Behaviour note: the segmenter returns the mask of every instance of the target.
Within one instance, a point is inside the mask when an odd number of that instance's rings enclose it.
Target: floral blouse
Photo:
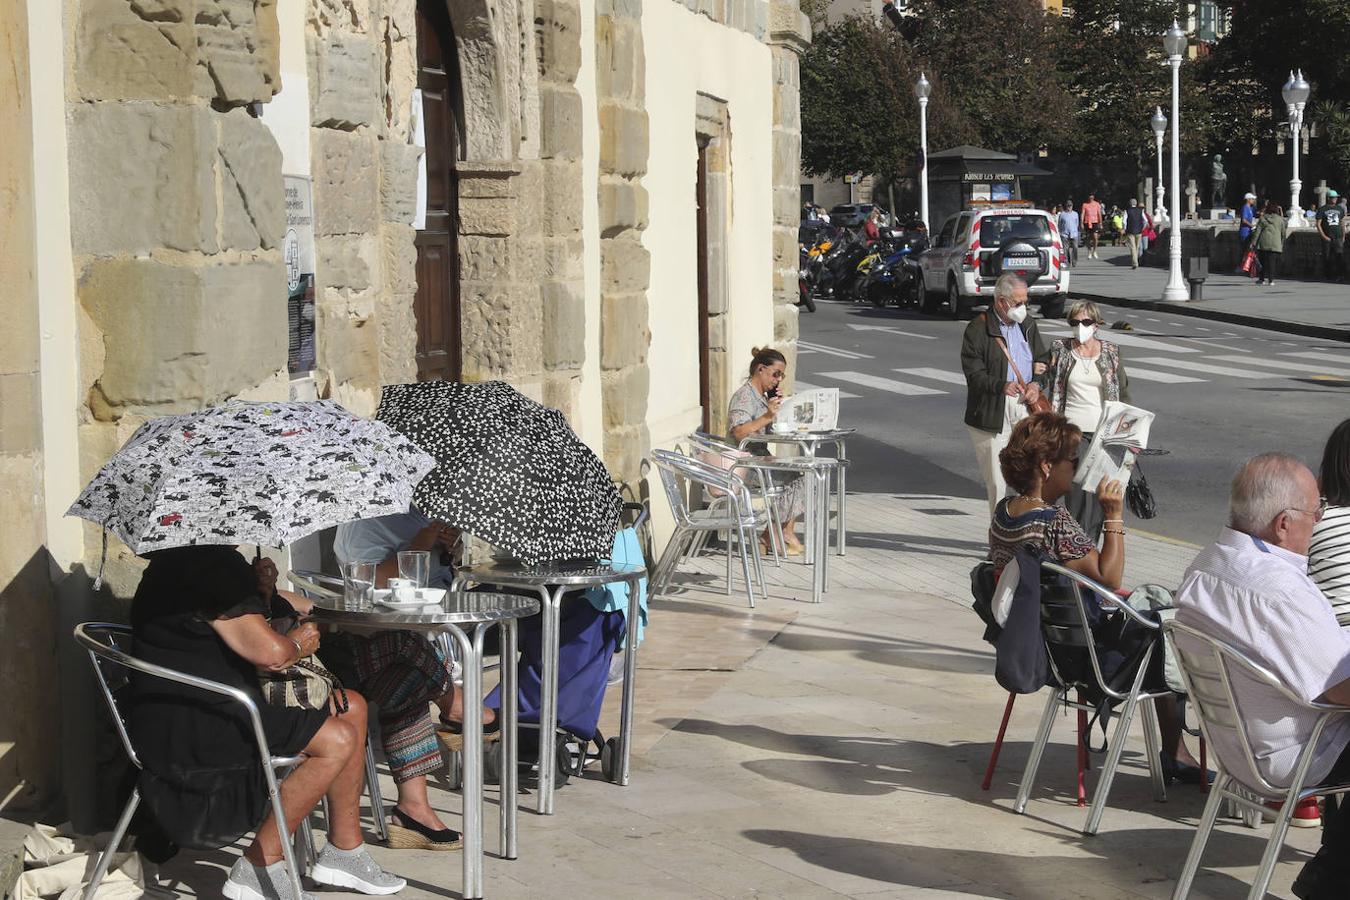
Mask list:
[[[1065,410],[1068,381],[1074,366],[1073,339],[1065,338],[1054,342],[1051,347],[1049,364],[1046,371],[1042,377],[1051,408],[1062,415]],[[1102,377],[1103,401],[1113,401],[1130,402],[1128,379],[1120,357],[1119,349],[1114,343],[1099,339],[1101,348],[1095,361]]]
[[[990,547],[989,558],[998,572],[1013,558],[1018,547],[1025,546],[1032,552],[1058,562],[1083,558],[1096,548],[1095,544],[1069,512],[1061,506],[1045,507],[1014,516],[1009,513],[1008,506],[1011,498],[1005,498],[997,504],[989,532]]]

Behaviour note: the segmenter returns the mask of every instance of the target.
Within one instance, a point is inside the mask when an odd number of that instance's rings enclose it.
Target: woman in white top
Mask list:
[[[1109,400],[1129,402],[1128,379],[1116,345],[1099,337],[1098,330],[1103,321],[1095,302],[1078,300],[1069,307],[1067,319],[1074,333],[1072,337],[1055,341],[1051,347],[1049,364],[1045,376],[1045,392],[1053,410],[1063,415],[1083,431],[1082,452],[1086,451],[1101,415],[1103,403]],[[1095,543],[1100,536],[1103,516],[1094,494],[1074,484],[1064,496],[1064,505]]]
[[[1346,419],[1334,429],[1326,444],[1320,470],[1320,484],[1326,508],[1323,518],[1315,524],[1309,550],[1309,574],[1331,603],[1339,622],[1344,626],[1350,623],[1350,419]]]

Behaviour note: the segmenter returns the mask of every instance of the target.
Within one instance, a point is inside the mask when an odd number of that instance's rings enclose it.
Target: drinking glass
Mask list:
[[[349,562],[343,566],[344,594],[345,604],[348,610],[367,611],[373,608],[374,593],[377,562]]]
[[[418,590],[425,589],[428,585],[430,568],[430,551],[420,550],[398,551],[398,559],[399,577],[412,580]]]

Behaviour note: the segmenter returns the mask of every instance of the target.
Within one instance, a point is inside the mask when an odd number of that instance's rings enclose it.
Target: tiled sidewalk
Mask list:
[[[821,604],[810,604],[807,568],[796,562],[768,569],[771,597],[749,611],[743,592],[721,593],[722,560],[714,556],[685,567],[676,594],[657,600],[639,662],[633,776],[627,789],[588,776],[561,789],[552,818],[521,812],[520,859],[486,861],[488,897],[821,897],[1166,898],[1192,835],[1204,797],[1195,789],[1174,788],[1169,803],[1153,803],[1136,728],[1098,836],[1085,839],[1078,831],[1086,814],[1073,803],[1074,769],[1070,717],[1058,721],[1028,813],[1017,817],[1009,809],[1044,698],[1027,697],[1017,704],[993,789],[985,794],[978,785],[1006,697],[992,680],[993,656],[969,607],[967,572],[983,551],[985,504],[981,501],[924,495],[851,495],[849,554],[832,559],[831,587]],[[1227,822],[1215,834],[1193,898],[1243,898],[1266,835]],[[405,898],[458,897],[459,855],[377,850],[381,863],[411,879]],[[1194,549],[1132,533],[1127,542],[1127,580],[1175,584]],[[176,860],[167,871],[205,896],[216,896],[230,853]],[[1318,833],[1294,832],[1272,887],[1281,898]],[[459,796],[435,789],[434,802],[454,816]],[[608,697],[603,730],[612,734],[619,695]],[[495,796],[487,806],[488,847],[495,850]]]

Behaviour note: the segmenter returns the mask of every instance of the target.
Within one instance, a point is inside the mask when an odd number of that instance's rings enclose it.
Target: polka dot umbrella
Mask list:
[[[621,511],[621,498],[604,464],[571,428],[560,411],[539,405],[504,382],[466,383],[437,381],[385,386],[376,418],[411,440],[436,459],[437,465],[414,490],[414,503],[421,511],[486,541],[527,564],[609,556]]]

